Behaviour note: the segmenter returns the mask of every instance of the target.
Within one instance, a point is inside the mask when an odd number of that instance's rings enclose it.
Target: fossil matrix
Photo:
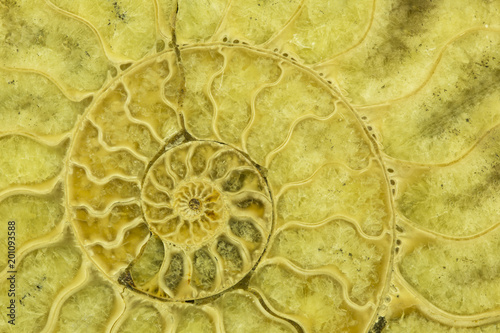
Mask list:
[[[321,333],[344,332],[500,332],[500,128],[500,5],[499,1],[413,0],[344,1],[302,0],[215,0],[211,1],[163,0],[0,0],[0,228],[0,332],[276,332]]]

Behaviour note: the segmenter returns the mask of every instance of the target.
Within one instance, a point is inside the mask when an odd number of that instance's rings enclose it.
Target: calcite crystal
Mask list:
[[[0,0],[0,332],[190,332],[263,333],[500,332],[500,1],[433,0],[208,0]]]

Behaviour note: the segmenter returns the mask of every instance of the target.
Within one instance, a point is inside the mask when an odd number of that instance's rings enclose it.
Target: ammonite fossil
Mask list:
[[[496,1],[424,1],[220,0],[206,1],[140,0],[134,1],[0,0],[0,269],[0,332],[366,332],[500,332],[500,134],[499,130],[500,4]]]

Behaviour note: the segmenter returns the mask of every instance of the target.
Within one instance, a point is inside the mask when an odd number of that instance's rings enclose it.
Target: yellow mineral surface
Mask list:
[[[393,333],[500,333],[500,0],[483,0],[0,0],[0,332],[135,333]]]

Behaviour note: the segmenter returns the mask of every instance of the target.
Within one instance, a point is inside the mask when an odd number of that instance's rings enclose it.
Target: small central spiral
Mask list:
[[[169,149],[153,163],[145,176],[141,194],[141,202],[144,215],[152,235],[142,254],[130,268],[131,277],[134,282],[134,288],[161,298],[190,299],[209,296],[233,285],[250,271],[263,252],[270,232],[272,219],[272,204],[267,184],[254,164],[237,150],[229,146],[214,142],[202,141],[185,142]],[[162,254],[163,258],[151,272],[146,274],[145,266],[151,269],[151,258]]]
[[[213,236],[216,230],[227,217],[227,208],[220,192],[215,185],[201,179],[191,179],[190,181],[182,183],[174,189],[173,193],[172,218],[168,219],[162,223],[156,223],[152,221],[152,229],[159,234],[163,238],[179,244],[183,243],[188,244],[197,244],[206,240]],[[163,232],[165,225],[172,224],[172,221],[183,224],[176,233],[167,232]],[[169,205],[170,199],[165,201],[165,206]]]
[[[180,187],[174,194],[175,199],[174,202],[174,209],[180,217],[191,221],[191,222],[197,219],[209,220],[213,220],[214,216],[215,216],[214,211],[220,212],[223,208],[223,204],[220,192],[212,186],[200,181],[194,181]]]

